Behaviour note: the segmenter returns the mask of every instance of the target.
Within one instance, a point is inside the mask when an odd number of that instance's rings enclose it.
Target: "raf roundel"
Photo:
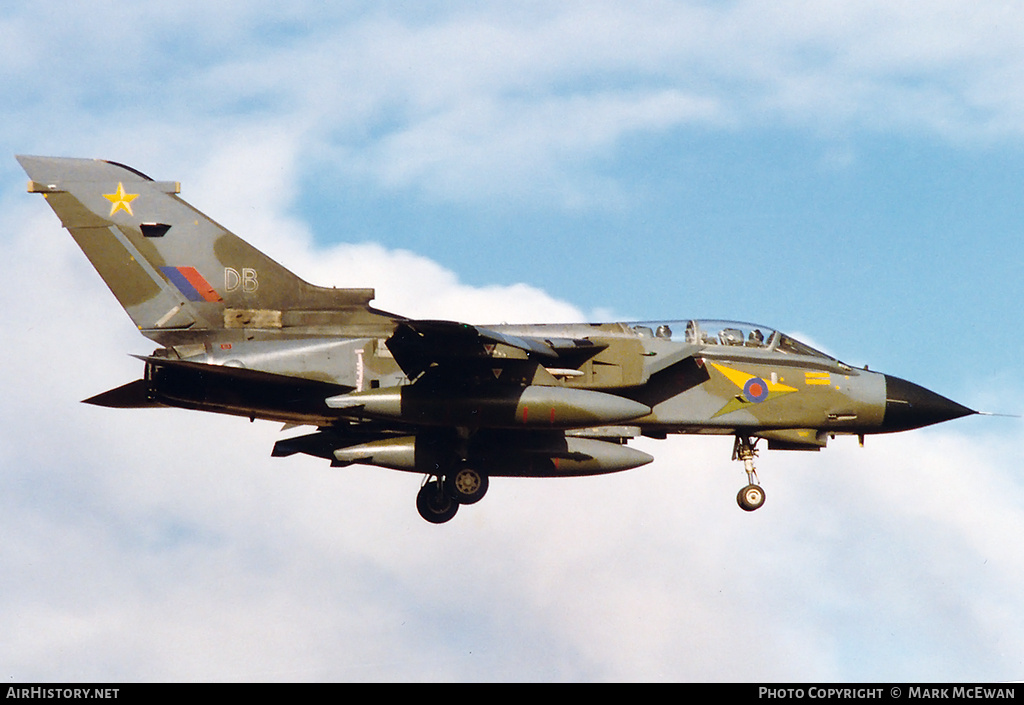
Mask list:
[[[762,379],[758,377],[753,377],[744,384],[743,390],[743,394],[747,401],[754,403],[759,403],[765,400],[768,396],[769,391],[767,383]]]

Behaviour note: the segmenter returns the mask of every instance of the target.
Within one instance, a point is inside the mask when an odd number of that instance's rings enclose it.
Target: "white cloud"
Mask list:
[[[1021,561],[1010,541],[1024,526],[1011,469],[1020,465],[1020,450],[1005,440],[969,436],[954,428],[870,440],[862,451],[846,438],[820,454],[764,453],[759,466],[770,500],[751,516],[734,506],[743,471],[728,459],[729,439],[697,438],[639,444],[659,457],[655,465],[612,476],[571,480],[496,479],[487,498],[440,528],[421,522],[412,504],[419,478],[366,467],[332,470],[313,458],[270,459],[273,426],[178,411],[119,411],[79,405],[77,399],[134,378],[140,365],[122,353],[146,347],[53,218],[20,203],[4,217],[3,258],[20,264],[4,282],[4,299],[14,301],[2,387],[3,529],[9,548],[0,558],[6,578],[0,624],[7,635],[0,658],[14,680],[466,680],[691,680],[1004,679],[1018,676]],[[478,302],[507,300],[516,290],[483,291],[462,285],[430,260],[369,245],[312,251],[298,225],[278,216],[269,225],[291,228],[287,255],[329,270],[342,261],[371,276],[386,270],[410,305],[429,282],[424,309],[473,312]],[[539,292],[519,298],[513,315],[542,318],[557,304]],[[199,173],[201,183],[215,184],[214,173]]]
[[[261,249],[301,277],[317,285],[376,289],[375,307],[409,317],[451,319],[476,323],[570,322],[587,320],[587,314],[567,302],[559,301],[535,287],[522,283],[505,286],[473,287],[460,282],[456,274],[424,256],[402,250],[390,250],[373,243],[348,243],[314,251],[311,233],[305,224],[285,214],[298,194],[300,172],[304,168],[296,138],[287,132],[258,128],[241,130],[233,139],[218,146],[201,165],[195,165],[191,180],[185,177],[182,196],[213,218]]]
[[[1003,5],[948,1],[924,7],[905,3],[812,3],[790,0],[773,4],[573,3],[511,11],[505,6],[456,5],[449,12],[418,12],[403,20],[384,13],[330,12],[309,27],[284,21],[277,7],[202,9],[199,23],[186,11],[117,13],[123,22],[109,23],[113,2],[104,9],[21,10],[1,28],[13,39],[6,71],[20,98],[9,105],[38,126],[79,126],[92,148],[117,141],[137,153],[136,143],[187,139],[204,149],[241,119],[293,134],[305,156],[352,178],[395,189],[410,189],[444,200],[485,202],[496,197],[516,197],[566,207],[613,205],[623,186],[598,175],[597,165],[630,137],[663,135],[684,127],[726,128],[800,125],[849,144],[844,134],[861,131],[927,131],[956,141],[1019,138],[1024,128],[1024,94],[1014,88],[1024,70],[1020,20]],[[180,53],[163,49],[166,33],[192,39]],[[15,50],[30,37],[39,71]],[[154,117],[166,134],[152,132]],[[87,41],[91,59],[80,59]]]

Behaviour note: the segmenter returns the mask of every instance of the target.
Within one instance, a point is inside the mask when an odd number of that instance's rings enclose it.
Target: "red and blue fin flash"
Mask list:
[[[193,267],[185,267],[163,266],[159,268],[175,286],[191,301],[219,302],[223,299],[199,272]]]

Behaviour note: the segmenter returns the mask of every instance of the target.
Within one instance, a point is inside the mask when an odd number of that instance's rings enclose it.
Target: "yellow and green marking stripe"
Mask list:
[[[741,392],[728,402],[717,412],[712,416],[716,417],[742,408],[750,404],[759,404],[770,400],[774,398],[798,391],[797,389],[776,381],[766,380],[760,377],[712,362],[711,366],[732,382]]]

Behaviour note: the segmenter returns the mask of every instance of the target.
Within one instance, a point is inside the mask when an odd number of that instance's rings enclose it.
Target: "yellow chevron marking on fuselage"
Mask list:
[[[772,380],[763,378],[709,361],[714,368],[733,383],[741,392],[723,406],[713,417],[726,414],[754,403],[763,403],[776,397],[799,391],[798,389]],[[766,392],[763,398],[752,400],[747,398],[745,392],[748,382],[756,379],[765,385]]]

